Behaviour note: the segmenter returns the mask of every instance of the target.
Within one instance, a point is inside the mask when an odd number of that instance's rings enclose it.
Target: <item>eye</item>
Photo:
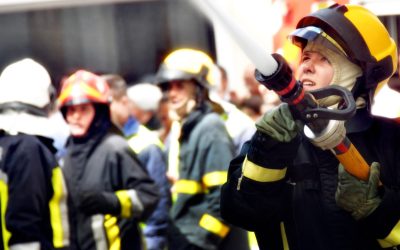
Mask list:
[[[307,61],[310,60],[310,56],[308,55],[304,55],[301,57],[301,61],[302,63]]]
[[[326,62],[330,64],[332,63],[327,59],[329,58],[327,58],[323,56],[322,56],[320,60],[323,62]]]

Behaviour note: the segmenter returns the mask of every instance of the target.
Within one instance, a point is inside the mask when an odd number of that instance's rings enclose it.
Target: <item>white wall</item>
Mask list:
[[[0,0],[0,13],[11,12],[31,10],[35,10],[52,8],[67,7],[86,5],[105,4],[126,2],[143,1],[152,1],[150,0]]]

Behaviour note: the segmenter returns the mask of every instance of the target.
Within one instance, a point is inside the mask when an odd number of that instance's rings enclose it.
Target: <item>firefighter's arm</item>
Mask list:
[[[386,186],[379,182],[380,166],[375,161],[370,168],[371,168],[368,182],[357,179],[350,175],[341,166],[339,172],[339,181],[336,196],[338,205],[351,212],[352,216],[359,221],[364,228],[378,241],[382,248],[388,248],[400,245],[400,215],[398,208],[400,205],[400,194],[399,190]]]
[[[221,213],[223,217],[230,222],[251,231],[256,231],[262,229],[265,223],[280,222],[290,203],[290,191],[292,186],[287,183],[286,177],[287,169],[292,163],[297,153],[298,147],[300,143],[300,138],[297,132],[297,128],[290,114],[287,104],[284,104],[264,115],[262,119],[257,124],[257,130],[250,141],[246,143],[242,150],[241,155],[231,161],[228,176],[228,182],[222,187],[221,208]]]
[[[129,148],[125,148],[122,152],[118,153],[117,165],[118,173],[114,172],[116,179],[114,177],[116,189],[115,195],[117,196],[121,206],[121,216],[127,218],[131,217],[138,218],[143,221],[147,219],[154,210],[158,203],[159,199],[159,189],[158,187],[151,178],[134,153]]]
[[[81,191],[80,198],[79,208],[85,213],[89,215],[98,214],[105,214],[118,215],[121,213],[121,209],[122,205],[116,193],[112,192],[85,191]]]
[[[400,245],[400,215],[399,211],[400,201],[400,193],[398,189],[385,186],[379,186],[379,192],[381,195],[381,201],[374,211],[368,216],[361,220],[362,227],[367,229],[366,230],[377,239],[382,248],[393,248]]]
[[[201,212],[198,225],[203,229],[203,238],[212,238],[214,243],[217,245],[220,241],[226,237],[230,230],[230,225],[225,222],[221,217],[220,212],[220,192],[222,184],[226,181],[229,162],[233,157],[234,149],[229,137],[224,128],[222,123],[215,123],[211,120],[208,126],[213,127],[212,131],[205,131],[203,136],[198,144],[205,146],[198,155],[204,155],[204,159],[198,163],[198,168],[202,168],[205,167],[201,180],[202,185],[205,189],[206,196],[204,202],[203,210]]]
[[[138,218],[140,221],[146,219],[153,211],[158,201],[159,195],[158,188],[148,174],[138,159],[136,155],[129,147],[124,140],[117,137],[109,137],[106,141],[104,154],[108,154],[106,158],[107,172],[110,181],[109,185],[104,188],[87,190],[81,190],[80,195],[80,208],[85,212],[89,214],[109,214],[119,216],[123,218]]]

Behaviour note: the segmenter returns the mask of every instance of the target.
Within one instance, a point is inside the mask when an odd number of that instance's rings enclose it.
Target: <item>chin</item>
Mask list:
[[[306,86],[308,87],[303,86],[303,89],[306,91],[311,91],[319,89],[319,87],[317,86]]]
[[[81,129],[71,129],[70,132],[73,137],[82,137],[84,136],[86,132]]]

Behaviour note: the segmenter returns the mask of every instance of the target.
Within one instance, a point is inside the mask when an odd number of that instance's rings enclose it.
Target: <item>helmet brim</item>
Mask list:
[[[306,47],[309,42],[312,42],[320,44],[325,47],[337,53],[347,56],[346,53],[337,42],[320,28],[313,26],[307,26],[302,28],[299,28],[290,33],[288,37],[291,42],[302,49]]]

